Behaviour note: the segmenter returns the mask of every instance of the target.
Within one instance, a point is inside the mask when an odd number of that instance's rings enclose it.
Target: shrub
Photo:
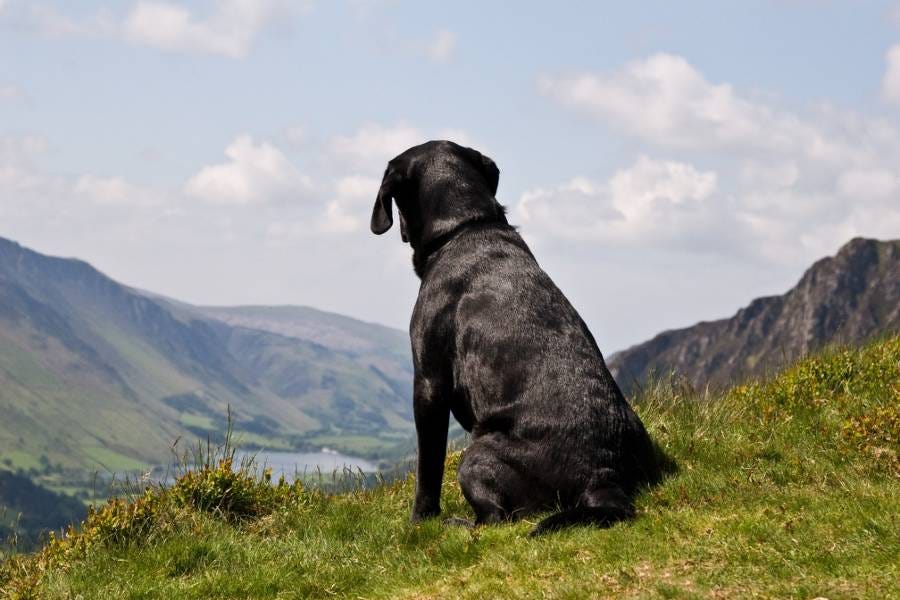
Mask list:
[[[179,524],[189,520],[193,511],[199,511],[232,523],[247,522],[269,514],[277,509],[298,505],[305,498],[300,480],[288,484],[283,476],[274,485],[271,480],[271,469],[264,469],[259,475],[253,459],[247,459],[235,466],[230,427],[224,443],[215,447],[208,443],[194,449],[193,458],[184,457],[181,463],[182,472],[171,487],[149,486],[127,498],[111,498],[103,505],[90,507],[86,519],[78,526],[69,526],[63,535],[50,534],[47,542],[40,552],[29,556],[13,556],[0,564],[0,598],[31,598],[43,575],[50,569],[66,569],[100,547],[119,547],[147,543],[149,536],[177,529]]]
[[[264,469],[261,479],[256,477],[254,469],[246,464],[242,464],[235,469],[232,455],[221,458],[215,465],[205,465],[198,470],[186,471],[166,493],[175,506],[193,508],[201,511],[213,513],[232,521],[256,518],[270,513],[278,507],[284,505],[293,498],[298,498],[302,491],[302,483],[298,480],[289,485],[282,476],[274,486],[271,482],[271,469]]]

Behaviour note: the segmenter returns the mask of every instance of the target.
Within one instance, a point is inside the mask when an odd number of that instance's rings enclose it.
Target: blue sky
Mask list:
[[[499,197],[542,263],[584,316],[607,354],[662,330],[728,315],[754,297],[786,291],[813,260],[833,252],[852,236],[900,237],[900,2],[767,1],[741,2],[547,3],[233,0],[193,2],[35,2],[0,0],[0,234],[44,252],[83,258],[125,283],[201,304],[307,304],[405,328],[418,285],[398,233],[376,238],[365,228],[384,162],[410,145],[435,137],[453,138],[492,155],[502,171]]]

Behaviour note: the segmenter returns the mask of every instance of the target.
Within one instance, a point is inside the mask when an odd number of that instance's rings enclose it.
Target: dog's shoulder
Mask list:
[[[451,333],[459,304],[471,300],[473,296],[491,295],[503,281],[507,281],[518,274],[538,268],[527,246],[515,229],[509,226],[493,227],[473,227],[462,231],[430,256],[426,269],[423,273],[418,296],[411,320],[410,331],[414,338],[431,337],[436,333],[444,332]]]
[[[498,269],[511,268],[531,270],[537,267],[537,263],[528,246],[514,227],[504,224],[496,224],[488,226],[474,227],[462,232],[436,254],[433,261],[433,275],[430,279],[439,283],[448,276],[464,275],[473,280],[483,276],[489,276]]]

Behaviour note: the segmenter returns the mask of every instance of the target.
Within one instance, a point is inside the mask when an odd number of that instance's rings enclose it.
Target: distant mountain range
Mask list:
[[[287,450],[328,447],[371,458],[401,458],[413,451],[412,374],[408,336],[405,332],[306,307],[198,307],[119,284],[82,261],[44,256],[0,237],[0,551],[4,536],[15,529],[24,548],[44,529],[57,527],[84,514],[81,501],[98,493],[89,472],[121,472],[170,461],[172,442],[221,437],[230,407],[238,437],[247,445]],[[655,374],[675,372],[697,385],[718,385],[773,370],[786,362],[833,342],[855,342],[900,329],[900,242],[854,239],[834,256],[815,263],[786,295],[756,299],[733,317],[667,332],[610,357],[608,365],[626,391]],[[104,495],[108,481],[100,483],[99,494]]]
[[[368,457],[391,456],[410,449],[412,374],[407,333],[306,307],[198,307],[121,285],[82,261],[44,256],[0,237],[0,469],[63,473],[69,469],[127,470],[166,461],[173,441],[221,436],[229,406],[243,443],[275,449],[301,449],[325,446]],[[900,242],[854,239],[833,257],[818,261],[786,295],[758,299],[732,317],[665,333],[610,357],[609,367],[626,390],[654,373],[677,372],[696,385],[723,384],[740,377],[758,375],[831,342],[855,342],[900,328]]]
[[[646,380],[651,373],[664,377],[673,372],[697,386],[720,386],[741,378],[762,375],[804,355],[833,343],[857,343],[881,334],[900,330],[900,240],[884,241],[856,238],[842,247],[836,256],[821,259],[808,269],[796,286],[783,295],[755,299],[731,318],[699,323],[691,327],[663,332],[652,339],[610,356],[608,365],[618,381],[627,390]]]
[[[121,285],[82,261],[44,256],[0,237],[0,469],[92,468],[119,471],[170,459],[169,449],[175,440],[222,435],[228,408],[233,409],[235,426],[245,443],[285,449],[326,446],[375,457],[408,440],[413,430],[411,411],[411,367],[407,334],[400,331],[309,308],[297,307],[195,307]]]

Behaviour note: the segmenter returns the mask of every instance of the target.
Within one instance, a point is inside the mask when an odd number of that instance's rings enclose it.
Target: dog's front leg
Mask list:
[[[413,522],[440,515],[440,496],[446,453],[450,411],[446,399],[442,396],[439,386],[424,378],[416,378],[414,388],[414,414],[418,446],[416,491],[412,517]]]

